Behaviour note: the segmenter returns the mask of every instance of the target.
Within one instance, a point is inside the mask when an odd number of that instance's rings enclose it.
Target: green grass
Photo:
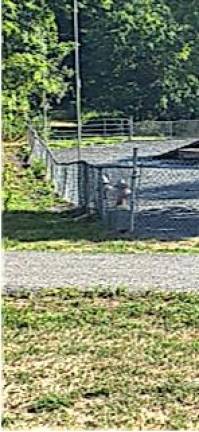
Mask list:
[[[94,145],[112,145],[119,144],[124,141],[128,139],[127,138],[123,136],[112,137],[108,137],[96,136],[97,137],[83,138],[82,140],[81,147],[86,147]],[[53,139],[49,141],[49,146],[54,149],[59,148],[72,148],[77,147],[77,139],[61,139],[53,140]]]
[[[6,152],[7,161],[5,166],[6,178],[5,188],[7,199],[6,209],[3,215],[3,245],[6,250],[18,250],[59,251],[83,253],[101,253],[99,252],[122,253],[158,252],[179,253],[199,253],[199,238],[194,238],[171,242],[167,241],[158,241],[154,239],[148,240],[133,240],[130,238],[117,238],[117,236],[107,231],[100,220],[93,216],[85,219],[75,219],[71,217],[70,206],[65,203],[53,193],[53,185],[48,183],[43,179],[36,178],[34,169],[24,169],[17,165],[15,160],[13,160],[13,149],[11,146],[7,156]],[[57,212],[51,211],[55,207],[61,208],[65,205],[65,211]]]
[[[86,147],[94,145],[114,145],[119,144],[125,141],[129,141],[128,137],[126,136],[111,136],[107,137],[101,136],[97,136],[95,137],[91,137],[83,138],[82,141],[81,145],[82,147]],[[49,141],[49,147],[53,149],[72,148],[77,147],[77,139],[60,139],[52,140],[54,139],[50,140]],[[143,141],[165,140],[165,138],[163,137],[151,136],[136,136],[138,137],[133,137],[132,136],[131,141]]]
[[[77,289],[67,289],[42,290],[36,294],[21,293],[14,297],[8,296],[4,298],[3,312],[4,322],[4,377],[5,381],[3,427],[13,430],[47,426],[82,429],[111,428],[138,430],[198,430],[199,425],[198,416],[198,376],[196,364],[199,352],[198,336],[199,312],[199,296],[195,293],[157,293],[130,294],[121,289],[116,292],[101,288],[95,291],[82,292]]]

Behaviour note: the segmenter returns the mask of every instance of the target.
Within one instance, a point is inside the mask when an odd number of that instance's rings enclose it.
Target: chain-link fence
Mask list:
[[[177,239],[188,237],[199,236],[199,160],[164,161],[140,158],[121,162],[97,164],[80,161],[58,162],[54,154],[42,140],[34,129],[29,128],[29,141],[32,150],[30,160],[35,157],[43,160],[46,167],[47,176],[54,184],[55,192],[68,201],[83,208],[88,212],[96,211],[109,229],[133,232],[136,237],[143,238]]]
[[[199,236],[199,165],[187,163],[181,164],[169,167],[154,166],[150,167],[142,166],[139,169],[139,178],[137,190],[136,209],[136,236],[140,238],[146,238],[175,239]]]

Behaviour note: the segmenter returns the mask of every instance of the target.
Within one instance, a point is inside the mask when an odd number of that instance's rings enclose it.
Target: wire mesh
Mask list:
[[[180,160],[176,161],[146,160],[141,158],[138,162],[136,179],[133,184],[133,160],[115,163],[93,164],[84,161],[76,162],[58,162],[53,153],[40,138],[35,130],[30,128],[28,135],[32,150],[31,158],[41,158],[46,167],[47,178],[54,182],[55,192],[68,201],[78,206],[84,207],[89,212],[96,211],[106,224],[111,216],[113,225],[120,214],[120,226],[129,227],[132,216],[132,191],[135,202],[133,206],[134,228],[134,234],[140,238],[178,239],[199,236],[199,161]]]
[[[199,135],[199,120],[177,120],[179,121],[174,121],[172,122],[172,126],[173,136],[178,137],[184,138],[189,137],[198,137]]]
[[[139,181],[137,189],[136,228],[136,235],[143,238],[180,239],[187,237],[192,237],[199,236],[199,167],[189,167],[182,164],[177,167],[168,168],[162,167],[146,167],[144,166],[139,168]]]

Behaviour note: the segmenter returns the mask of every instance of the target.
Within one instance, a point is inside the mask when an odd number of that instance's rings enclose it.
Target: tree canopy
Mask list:
[[[197,101],[199,85],[198,74],[198,58],[197,54],[199,21],[198,12],[196,1],[187,2],[183,1],[177,2],[161,0],[124,0],[96,2],[96,6],[92,8],[93,2],[87,0],[82,11],[82,69],[83,73],[85,106],[94,109],[97,105],[98,109],[111,111],[112,109],[133,114],[136,119],[149,118],[188,118],[197,116],[199,112]]]
[[[73,48],[73,44],[69,40],[68,43],[60,42],[56,17],[51,5],[40,0],[23,0],[19,3],[12,0],[4,0],[3,11],[3,35],[4,39],[3,54],[3,98],[4,118],[8,123],[13,122],[17,125],[22,113],[27,113],[39,111],[42,106],[43,100],[43,92],[45,91],[49,103],[53,103],[56,97],[62,98],[68,90],[70,85],[70,78],[72,74],[72,70],[65,64],[64,60],[70,53]]]
[[[83,107],[84,113],[89,111],[130,114],[137,119],[197,118],[199,113],[198,99],[199,93],[199,63],[197,51],[199,42],[199,12],[197,0],[133,0],[79,0],[80,43]],[[18,2],[11,0],[4,0],[3,9],[3,102],[5,122],[14,121],[20,112],[37,112],[44,102],[42,96],[45,91],[48,102],[53,108],[61,106],[68,112],[74,96],[74,84],[73,2],[66,0],[22,0]]]

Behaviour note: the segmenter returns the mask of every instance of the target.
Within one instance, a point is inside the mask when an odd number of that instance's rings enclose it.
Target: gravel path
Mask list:
[[[131,254],[127,255],[117,254],[112,255],[108,254],[87,255],[83,254],[69,254],[53,252],[7,252],[5,255],[5,289],[8,291],[15,291],[21,288],[34,290],[45,287],[53,287],[78,286],[82,288],[101,285],[106,286],[128,286],[131,290],[146,289],[196,290],[199,289],[199,256],[193,255],[143,254]]]

